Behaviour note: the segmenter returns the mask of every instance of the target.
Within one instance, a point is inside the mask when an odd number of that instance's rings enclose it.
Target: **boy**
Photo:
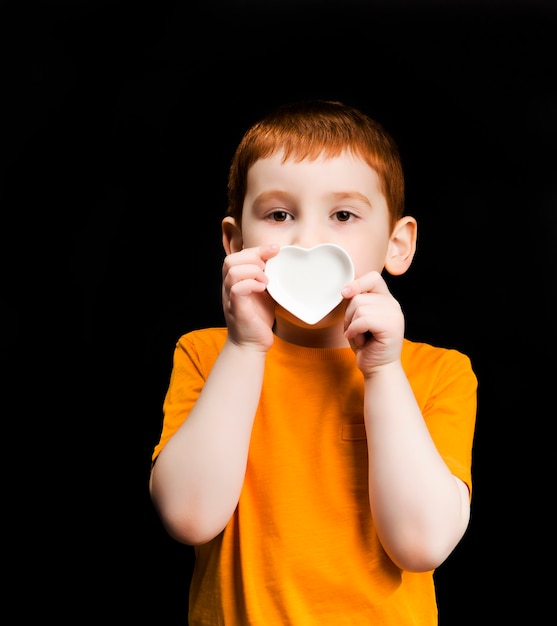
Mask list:
[[[434,625],[438,622],[433,573],[461,540],[470,520],[471,460],[476,411],[477,381],[469,359],[460,352],[406,340],[402,309],[389,291],[381,272],[400,275],[410,267],[416,248],[417,222],[404,214],[404,180],[397,147],[382,127],[356,109],[337,102],[315,101],[281,107],[248,130],[233,157],[229,177],[229,207],[221,225],[224,249],[222,296],[226,328],[196,330],[181,337],[176,346],[160,441],[154,450],[150,494],[166,529],[176,540],[195,546],[196,564],[190,588],[189,624],[330,626],[384,624]],[[330,242],[345,248],[353,262],[356,278],[342,289],[343,302],[316,324],[308,325],[274,302],[266,289],[265,263],[288,244],[307,248]]]

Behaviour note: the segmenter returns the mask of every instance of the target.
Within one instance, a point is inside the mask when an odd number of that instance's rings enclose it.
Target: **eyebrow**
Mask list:
[[[344,200],[350,200],[350,199],[359,201],[371,206],[370,200],[362,193],[355,191],[345,191],[341,192],[334,192],[329,195],[336,203]],[[270,191],[265,191],[258,195],[254,200],[254,204],[260,203],[273,198],[282,199],[286,199],[292,197],[289,192],[278,190],[268,190]]]
[[[336,192],[331,194],[332,198],[336,201],[349,200],[351,199],[361,201],[371,207],[371,201],[363,194],[359,192],[355,191],[347,191],[345,192]]]
[[[258,195],[254,200],[254,204],[259,204],[257,203],[263,202],[267,200],[276,198],[279,199],[285,199],[290,198],[291,194],[287,192],[279,190],[268,190],[270,191],[265,191]]]

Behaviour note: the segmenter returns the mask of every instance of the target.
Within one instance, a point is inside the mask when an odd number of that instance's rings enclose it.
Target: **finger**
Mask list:
[[[268,259],[278,254],[280,247],[276,244],[271,244],[269,245],[247,248],[241,250],[230,254],[225,257],[225,264],[229,266],[243,264],[256,264],[263,268]]]
[[[254,293],[261,293],[265,292],[266,288],[266,283],[255,279],[248,278],[238,281],[231,285],[229,292],[230,291],[231,296],[248,296]]]
[[[247,263],[239,265],[230,265],[224,272],[224,284],[227,286],[231,286],[235,283],[251,279],[257,280],[262,282],[266,285],[268,282],[268,278],[265,273],[263,267],[255,263]]]
[[[357,294],[369,292],[373,292],[382,294],[386,294],[390,293],[386,283],[379,272],[373,271],[357,278],[343,288],[341,294],[346,298],[351,298]]]
[[[239,280],[243,280],[250,277],[257,277],[258,280],[263,280],[266,285],[268,281],[264,272],[266,261],[273,256],[277,254],[280,246],[274,245],[253,248],[249,248],[227,255],[223,261],[222,270],[222,279],[225,284],[230,285]]]
[[[373,334],[373,325],[369,317],[361,317],[357,319],[353,319],[347,326],[345,330],[345,336],[348,338],[354,338],[358,336],[370,335]]]
[[[277,255],[281,247],[277,244],[270,244],[268,245],[259,247],[259,253],[261,258],[266,261],[273,257]]]

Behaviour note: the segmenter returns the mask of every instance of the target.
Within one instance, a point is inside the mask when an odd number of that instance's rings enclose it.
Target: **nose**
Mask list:
[[[292,244],[300,247],[309,249],[321,243],[325,243],[327,240],[324,234],[317,224],[312,221],[306,220],[299,220],[294,233]]]

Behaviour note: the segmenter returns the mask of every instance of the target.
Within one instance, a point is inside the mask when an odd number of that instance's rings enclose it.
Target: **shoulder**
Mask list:
[[[423,342],[412,341],[408,339],[404,339],[402,354],[403,360],[409,364],[413,362],[428,363],[435,363],[441,361],[459,363],[463,366],[471,366],[471,362],[469,356],[454,348],[449,348],[435,345]]]
[[[227,328],[215,327],[213,328],[207,328],[191,331],[181,336],[176,343],[174,354],[174,360],[175,366],[188,362],[193,362],[199,365],[203,369],[210,366],[215,361],[225,342],[227,335]]]
[[[438,346],[422,342],[416,342],[405,339],[402,352],[402,363],[409,379],[419,380],[426,378],[430,380],[442,378],[447,379],[468,379],[470,384],[475,385],[476,379],[470,357],[457,349]]]
[[[181,336],[177,343],[177,347],[191,347],[196,346],[200,349],[210,350],[213,349],[220,350],[224,344],[227,336],[227,329],[224,327],[210,327],[191,331]]]

